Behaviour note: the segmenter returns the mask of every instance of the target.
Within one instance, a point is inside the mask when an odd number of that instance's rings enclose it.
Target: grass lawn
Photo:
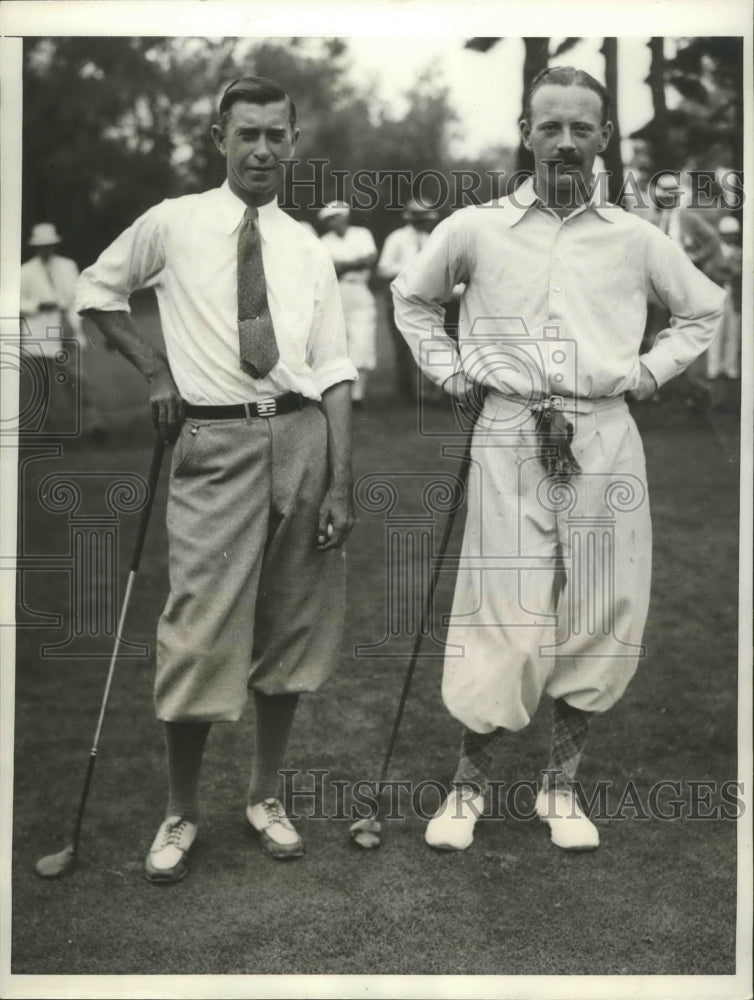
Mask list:
[[[119,662],[84,828],[81,869],[66,881],[44,882],[33,872],[35,859],[67,843],[102,691],[111,641],[82,637],[75,657],[43,657],[41,647],[65,641],[70,624],[68,571],[49,568],[28,574],[18,635],[14,809],[12,971],[19,974],[267,974],[582,975],[731,974],[735,971],[736,827],[730,820],[627,818],[600,821],[601,848],[591,855],[565,855],[550,845],[543,823],[508,819],[481,821],[472,848],[462,855],[437,855],[423,845],[423,821],[416,815],[386,824],[380,851],[362,852],[350,843],[347,820],[301,820],[308,853],[299,863],[275,864],[262,855],[245,824],[243,809],[253,738],[252,713],[234,726],[214,727],[202,772],[203,820],[186,882],[169,888],[153,887],[142,876],[143,857],[163,812],[165,789],[162,735],[150,705],[153,655]],[[645,640],[648,654],[622,702],[594,722],[580,774],[588,791],[603,779],[621,786],[631,779],[643,801],[658,780],[723,782],[736,779],[738,520],[737,411],[730,386],[719,386],[714,409],[703,415],[687,407],[678,388],[661,403],[635,407],[647,454],[655,541],[653,599]],[[403,679],[406,657],[353,656],[354,647],[380,642],[386,632],[386,515],[362,510],[348,547],[349,611],[341,668],[324,690],[302,701],[288,755],[291,768],[329,770],[328,781],[376,778]],[[143,386],[125,362],[99,349],[90,358],[112,417],[112,439],[102,448],[80,441],[25,465],[23,539],[27,554],[66,556],[69,514],[45,511],[36,492],[48,473],[147,472],[152,441]],[[435,472],[454,472],[457,460],[441,455],[454,424],[448,408],[434,408],[428,418],[433,435],[418,435],[415,411],[393,398],[390,347],[384,327],[369,406],[355,420],[355,474],[411,472],[400,492],[409,517],[420,511],[419,492]],[[439,691],[441,661],[437,656],[420,660],[393,762],[393,778],[451,780],[460,731],[442,706]],[[167,588],[163,478],[124,634],[153,651],[155,625]],[[544,704],[529,730],[512,738],[498,777],[507,781],[535,779],[547,758],[549,707]],[[123,514],[119,521],[120,587],[125,582],[137,517]],[[443,574],[437,608],[448,609],[453,575]],[[95,506],[105,480],[83,476]],[[40,612],[62,614],[61,625],[41,627]],[[381,652],[409,648],[399,636]],[[154,329],[154,317],[144,305],[141,318]]]

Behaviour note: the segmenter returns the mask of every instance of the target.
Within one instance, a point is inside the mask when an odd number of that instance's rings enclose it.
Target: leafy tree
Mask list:
[[[653,118],[630,137],[648,142],[652,172],[661,169],[681,169],[688,166],[712,170],[719,166],[740,169],[743,163],[743,44],[741,37],[722,37],[678,38],[675,55],[669,59],[665,56],[664,39],[655,37],[650,40],[651,66],[648,80],[653,98]],[[667,107],[666,90],[670,85],[681,98],[675,107]]]
[[[259,74],[283,81],[296,102],[302,132],[296,155],[301,160],[328,159],[322,198],[337,195],[332,171],[381,170],[438,170],[446,176],[453,165],[446,148],[455,121],[447,89],[436,71],[423,73],[407,96],[408,111],[402,117],[389,114],[350,83],[348,46],[342,39],[130,38],[60,38],[27,39],[24,46],[23,211],[24,232],[41,219],[55,223],[66,238],[66,251],[83,264],[89,261],[142,211],[163,198],[205,189],[222,182],[224,167],[208,132],[223,87],[237,76]],[[380,189],[380,205],[363,218],[381,234],[394,226],[397,219],[382,210],[389,193],[385,184]],[[296,216],[313,220],[316,211],[292,211]],[[300,172],[305,179],[312,174],[302,161]],[[404,186],[401,200],[409,196]]]
[[[675,56],[666,63],[665,79],[681,96],[681,102],[677,110],[686,118],[686,131],[683,152],[686,160],[692,160],[705,167],[713,168],[720,165],[737,168],[743,166],[743,39],[739,37],[680,38]]]

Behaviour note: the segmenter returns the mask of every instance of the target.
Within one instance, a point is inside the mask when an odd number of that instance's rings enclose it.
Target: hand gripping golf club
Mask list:
[[[475,425],[481,411],[482,398],[473,400],[474,410],[473,420],[467,436],[457,478],[457,498],[448,515],[435,564],[422,610],[419,628],[416,635],[411,657],[408,665],[398,706],[383,761],[377,786],[378,807],[374,816],[358,820],[351,825],[350,834],[355,844],[366,849],[372,849],[381,846],[381,823],[379,817],[383,810],[384,787],[422,643],[433,609],[435,592],[443,567],[447,550],[457,514],[465,492],[471,460],[470,454]]]
[[[93,775],[103,723],[121,641],[123,629],[135,576],[138,570],[161,467],[165,446],[164,440],[158,436],[154,448],[148,479],[148,490],[145,505],[142,510],[128,579],[118,622],[115,642],[109,665],[103,696],[74,827],[72,842],[59,852],[42,857],[36,864],[36,871],[42,878],[57,878],[71,873],[76,868],[84,812]]]

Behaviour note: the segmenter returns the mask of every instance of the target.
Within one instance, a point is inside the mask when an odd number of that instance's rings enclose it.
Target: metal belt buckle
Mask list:
[[[256,405],[259,416],[264,417],[273,417],[276,413],[276,400],[271,397],[258,401]]]

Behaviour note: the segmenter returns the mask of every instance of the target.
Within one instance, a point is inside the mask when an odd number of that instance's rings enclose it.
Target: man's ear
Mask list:
[[[525,118],[519,121],[519,129],[522,143],[526,149],[530,150],[532,149],[531,142],[531,127]]]
[[[598,152],[603,152],[609,143],[614,127],[612,122],[610,120],[601,126],[601,131],[600,142],[598,146]]]
[[[218,124],[213,124],[211,127],[211,135],[215,145],[218,150],[222,155],[226,155],[227,149],[225,138],[225,130]]]
[[[300,136],[300,129],[296,127],[293,131],[291,144],[293,152],[294,151]]]

